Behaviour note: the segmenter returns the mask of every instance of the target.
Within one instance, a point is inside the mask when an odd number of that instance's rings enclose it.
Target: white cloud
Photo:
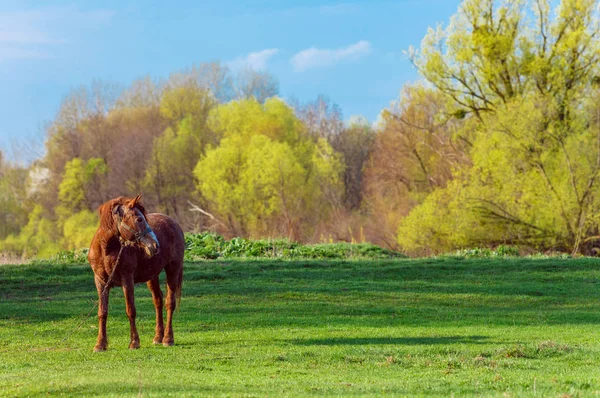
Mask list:
[[[73,7],[63,7],[61,8],[47,8],[16,11],[0,11],[0,61],[15,59],[48,58],[52,46],[59,45],[67,42],[68,32],[76,33],[94,26],[108,23],[115,13],[111,11],[104,10],[82,11]]]
[[[268,61],[275,55],[277,54],[279,50],[274,48],[269,49],[265,49],[261,51],[251,53],[243,57],[239,57],[228,63],[229,66],[233,69],[241,69],[247,67],[256,70],[261,70],[266,69]]]
[[[370,53],[371,51],[371,44],[367,41],[363,40],[346,47],[335,49],[319,49],[313,47],[299,52],[292,57],[290,61],[297,72],[302,72],[311,68],[329,66],[346,61],[354,61]]]

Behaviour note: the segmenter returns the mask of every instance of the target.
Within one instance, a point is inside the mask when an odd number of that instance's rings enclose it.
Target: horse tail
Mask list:
[[[179,273],[178,274],[176,288],[175,292],[177,305],[176,306],[176,311],[180,311],[179,310],[181,306],[182,289],[183,279],[183,263]]]

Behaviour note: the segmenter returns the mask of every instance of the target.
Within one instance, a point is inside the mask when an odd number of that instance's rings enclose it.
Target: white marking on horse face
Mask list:
[[[160,246],[156,235],[155,235],[154,231],[150,230],[152,231],[146,236],[150,237],[156,244],[158,248]]]
[[[151,257],[157,253],[160,249],[160,245],[154,231],[151,231],[141,238],[140,240],[147,255]]]

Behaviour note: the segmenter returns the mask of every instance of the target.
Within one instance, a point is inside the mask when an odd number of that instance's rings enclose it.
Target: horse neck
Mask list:
[[[101,241],[102,241],[106,244],[111,241],[111,240],[116,239],[120,246],[122,244],[118,238],[118,234],[114,231],[109,229],[102,229],[100,232],[99,236]]]

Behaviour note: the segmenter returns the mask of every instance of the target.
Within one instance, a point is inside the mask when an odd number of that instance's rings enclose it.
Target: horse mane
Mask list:
[[[132,197],[123,197],[121,196],[114,199],[108,201],[101,205],[98,210],[100,217],[100,228],[110,231],[116,231],[116,224],[113,215],[112,210],[115,205],[124,205],[136,199]],[[144,206],[138,200],[134,206],[143,214],[144,218],[147,218],[147,212]]]

